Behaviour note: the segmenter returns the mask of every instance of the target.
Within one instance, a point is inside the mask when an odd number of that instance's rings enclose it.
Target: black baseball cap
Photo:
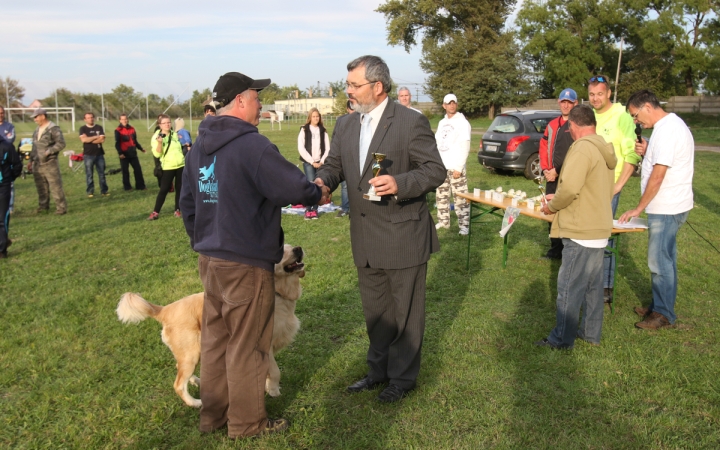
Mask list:
[[[216,108],[214,104],[214,102],[213,102],[206,104],[204,107],[204,112],[213,111],[211,112],[216,112]]]
[[[249,89],[259,91],[265,88],[271,83],[271,79],[265,79],[255,80],[245,75],[238,72],[230,72],[221,76],[213,89],[213,99],[216,103],[216,108],[222,108],[228,104],[239,94]]]

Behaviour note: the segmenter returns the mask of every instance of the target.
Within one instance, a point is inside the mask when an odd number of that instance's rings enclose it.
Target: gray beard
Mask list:
[[[377,105],[378,104],[375,104],[363,105],[358,102],[359,103],[351,103],[352,106],[354,111],[359,113],[362,114],[366,114],[372,111]]]

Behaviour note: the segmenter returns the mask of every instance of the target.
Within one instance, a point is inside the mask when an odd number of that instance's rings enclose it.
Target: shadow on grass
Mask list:
[[[618,308],[627,309],[631,308],[636,305],[648,306],[652,297],[649,278],[639,276],[647,267],[647,259],[645,256],[642,262],[646,268],[644,269],[637,264],[630,247],[638,244],[636,239],[631,239],[631,235],[625,235],[620,237],[619,248],[620,257],[616,261],[618,268],[617,275],[614,282],[616,288],[615,291],[616,297],[620,291],[618,289],[618,284],[621,279],[625,280],[634,294],[635,299],[623,298],[613,298],[614,303],[615,313],[617,314]],[[646,245],[641,254],[647,255],[647,241],[643,241]]]
[[[553,443],[565,431],[557,429],[555,421],[558,416],[574,414],[573,409],[585,409],[582,379],[578,377],[576,361],[572,351],[554,351],[548,348],[535,347],[532,343],[547,336],[555,323],[555,305],[544,301],[549,297],[554,298],[556,291],[550,291],[544,282],[536,280],[527,287],[518,301],[513,321],[506,323],[498,345],[505,349],[499,353],[499,361],[512,376],[510,388],[513,408],[508,419],[509,425],[504,431],[511,448],[551,448]],[[556,268],[554,263],[549,277],[557,276]]]
[[[694,201],[703,207],[708,211],[716,215],[720,213],[720,203],[709,197],[702,192],[699,189],[694,191]],[[710,192],[719,192],[720,188],[717,186],[713,186],[714,189]]]
[[[467,239],[457,235],[457,227],[454,223],[452,231],[440,235],[442,251],[433,255],[428,266],[426,301],[426,323],[422,354],[422,362],[416,391],[401,401],[393,404],[381,404],[376,398],[381,389],[354,394],[346,393],[346,387],[367,373],[366,357],[368,341],[357,284],[357,272],[342,268],[346,283],[339,282],[338,286],[352,286],[352,288],[334,288],[332,284],[313,299],[306,299],[303,307],[310,316],[297,315],[303,321],[301,332],[295,342],[278,357],[282,373],[282,397],[267,400],[269,416],[285,415],[294,421],[293,429],[284,442],[294,448],[385,448],[398,437],[392,433],[414,405],[432,391],[443,371],[443,342],[463,304],[470,278],[465,266]]]
[[[426,301],[426,327],[423,353],[424,367],[419,378],[419,384],[431,386],[437,383],[438,378],[444,369],[443,360],[444,339],[467,298],[467,291],[474,273],[483,265],[480,250],[492,245],[491,240],[483,238],[485,230],[472,235],[470,241],[470,269],[466,270],[468,238],[457,234],[457,225],[453,218],[451,228],[440,234],[441,251],[434,255],[428,277],[428,289]],[[479,224],[474,224],[476,230],[480,230]]]

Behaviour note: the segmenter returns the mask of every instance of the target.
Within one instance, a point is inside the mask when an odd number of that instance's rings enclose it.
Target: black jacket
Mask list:
[[[22,164],[19,155],[12,144],[3,139],[0,139],[0,184],[8,184],[15,180],[22,172]]]

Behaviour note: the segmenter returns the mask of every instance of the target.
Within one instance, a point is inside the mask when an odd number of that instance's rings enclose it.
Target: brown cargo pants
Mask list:
[[[62,184],[62,180],[58,160],[53,158],[52,160],[42,163],[35,161],[32,167],[34,179],[39,198],[39,210],[49,210],[49,197],[51,192],[55,203],[57,213],[67,213],[67,204],[65,195]]]
[[[201,382],[200,395],[202,402],[199,431],[210,432],[227,424],[229,437],[251,436],[263,431],[267,423],[267,415],[265,407],[265,384],[269,366],[269,354],[273,330],[274,296],[274,274],[261,268],[217,258],[199,255],[199,273],[205,289],[201,334]]]

